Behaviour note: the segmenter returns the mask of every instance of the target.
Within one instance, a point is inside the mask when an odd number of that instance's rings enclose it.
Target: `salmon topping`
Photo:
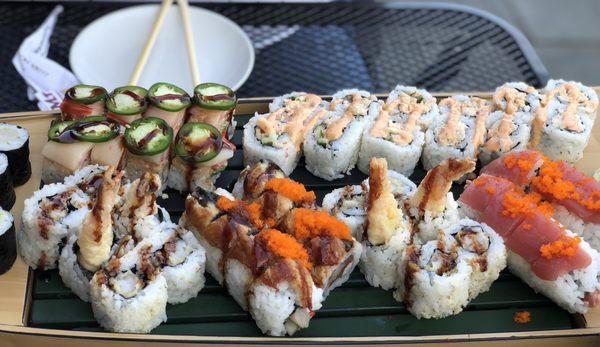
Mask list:
[[[581,243],[581,237],[570,237],[564,235],[559,239],[550,243],[545,244],[540,247],[540,253],[544,258],[549,259],[557,258],[562,257],[571,257],[575,256],[579,248],[579,244]]]
[[[265,186],[265,190],[271,190],[288,198],[294,202],[298,204],[305,203],[311,203],[315,201],[316,197],[315,193],[311,191],[307,191],[305,187],[301,184],[290,179],[286,178],[275,178],[268,181]]]

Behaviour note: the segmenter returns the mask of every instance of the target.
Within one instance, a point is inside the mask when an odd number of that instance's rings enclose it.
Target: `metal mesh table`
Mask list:
[[[252,74],[239,91],[240,97],[277,95],[294,90],[303,90],[323,94],[330,94],[341,88],[355,87],[377,92],[387,92],[399,83],[423,87],[433,91],[457,91],[490,90],[507,81],[521,80],[538,87],[547,81],[547,72],[529,43],[521,33],[502,20],[487,13],[456,5],[394,4],[355,3],[337,2],[325,4],[201,4],[201,6],[223,14],[241,25],[251,38],[256,49],[256,61]],[[0,4],[0,61],[4,62],[0,67],[0,112],[34,110],[37,106],[26,99],[26,86],[11,64],[10,59],[24,38],[41,24],[55,3],[21,3]],[[93,20],[111,11],[126,6],[122,4],[92,2],[76,3],[68,2],[60,17],[51,41],[50,57],[69,68],[68,56],[71,43],[82,28]]]

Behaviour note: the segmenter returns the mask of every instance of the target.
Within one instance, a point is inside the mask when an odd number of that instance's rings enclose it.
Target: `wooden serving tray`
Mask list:
[[[515,341],[522,345],[561,345],[600,346],[600,309],[593,310],[585,315],[572,315],[558,307],[548,299],[536,293],[525,284],[507,271],[503,272],[489,292],[479,295],[461,314],[439,320],[418,320],[408,313],[403,305],[394,301],[390,292],[370,287],[357,269],[346,284],[332,292],[307,329],[301,331],[293,337],[275,338],[262,335],[252,320],[208,274],[206,286],[196,298],[184,304],[167,306],[168,321],[146,335],[106,333],[98,326],[92,314],[90,305],[80,300],[63,285],[57,271],[32,271],[18,258],[13,268],[0,278],[0,345],[4,346],[4,341],[20,345],[73,346],[84,342],[91,346],[143,345],[148,346],[163,346],[167,343],[180,344],[246,344],[261,345],[283,343],[306,344],[345,344],[360,345],[406,343],[425,344],[444,341],[451,345],[466,342],[477,344],[502,345]],[[27,184],[17,189],[17,202],[12,211],[18,228],[24,200],[39,188],[42,161],[41,150],[46,141],[49,122],[58,116],[55,112],[0,114],[0,121],[16,123],[29,129],[32,170],[32,178]],[[359,182],[367,177],[356,170],[349,176],[331,183],[318,178],[304,170],[302,161],[291,176],[316,192],[319,199],[334,188]],[[236,113],[237,127],[232,141],[241,149],[242,127],[254,112],[265,112],[271,99],[267,98],[240,99]],[[583,159],[576,166],[590,176],[600,165],[600,125],[596,125]],[[229,189],[243,168],[242,151],[238,150],[218,182],[219,186]],[[171,213],[175,221],[183,211],[183,196],[168,189],[169,198],[158,202]],[[532,322],[524,325],[513,323],[514,312],[526,309],[532,313]],[[417,184],[425,173],[421,167],[411,177]],[[471,93],[489,99],[490,93]],[[461,191],[461,187],[454,187],[455,195]],[[441,98],[449,94],[436,94]]]

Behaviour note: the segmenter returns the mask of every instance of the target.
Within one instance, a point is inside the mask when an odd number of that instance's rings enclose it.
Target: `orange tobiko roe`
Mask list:
[[[352,240],[348,227],[342,222],[325,212],[312,210],[303,208],[299,208],[294,211],[293,221],[294,231],[294,236],[299,239],[311,238],[321,236],[328,236],[338,238],[344,240]]]
[[[513,318],[513,321],[516,323],[521,324],[525,324],[531,322],[531,315],[529,311],[518,311],[520,312],[516,312]]]
[[[537,194],[532,193],[530,194],[525,194],[521,192],[513,191],[505,193],[502,199],[502,205],[503,207],[502,214],[506,216],[510,216],[511,218],[515,218],[519,216],[528,216],[536,212],[539,212],[549,217],[553,214],[553,207],[549,204],[541,201],[541,197]]]
[[[315,201],[316,197],[315,193],[311,191],[307,191],[303,185],[288,178],[273,178],[266,183],[265,188],[267,190],[271,190],[288,198],[295,203],[311,203]]]
[[[516,167],[525,172],[531,171],[535,165],[537,156],[535,152],[529,153],[524,153],[520,156],[514,155],[508,155],[503,158],[503,162],[505,166],[509,169]]]
[[[259,242],[263,242],[269,252],[279,257],[284,258],[297,260],[308,270],[312,269],[312,263],[310,263],[308,254],[305,248],[293,237],[274,229],[269,229],[261,232],[256,236]]]
[[[549,195],[558,200],[564,200],[568,199],[573,200],[592,211],[600,211],[600,196],[597,192],[591,193],[587,199],[584,198],[578,193],[576,184],[563,178],[563,173],[560,162],[555,162],[548,160],[546,160],[540,169],[540,172],[538,176],[533,178],[532,185],[539,191]],[[581,184],[585,184],[587,182],[581,182]]]
[[[543,258],[550,259],[561,257],[572,257],[577,253],[581,239],[580,237],[561,236],[561,238],[557,240],[547,244],[542,245],[539,250]]]

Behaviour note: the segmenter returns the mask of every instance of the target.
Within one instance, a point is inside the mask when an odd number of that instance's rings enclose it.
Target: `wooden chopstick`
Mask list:
[[[142,51],[140,55],[136,66],[131,76],[129,83],[131,85],[137,85],[142,72],[146,64],[151,51],[164,21],[164,19],[169,8],[172,4],[174,0],[162,0],[162,3],[153,25],[151,32]]]
[[[193,32],[191,26],[189,14],[189,5],[188,0],[177,0],[181,15],[185,34],[185,39],[187,48],[188,56],[188,60],[190,68],[192,75],[192,80],[195,87],[200,83],[200,76],[197,63],[195,45],[194,41]]]

